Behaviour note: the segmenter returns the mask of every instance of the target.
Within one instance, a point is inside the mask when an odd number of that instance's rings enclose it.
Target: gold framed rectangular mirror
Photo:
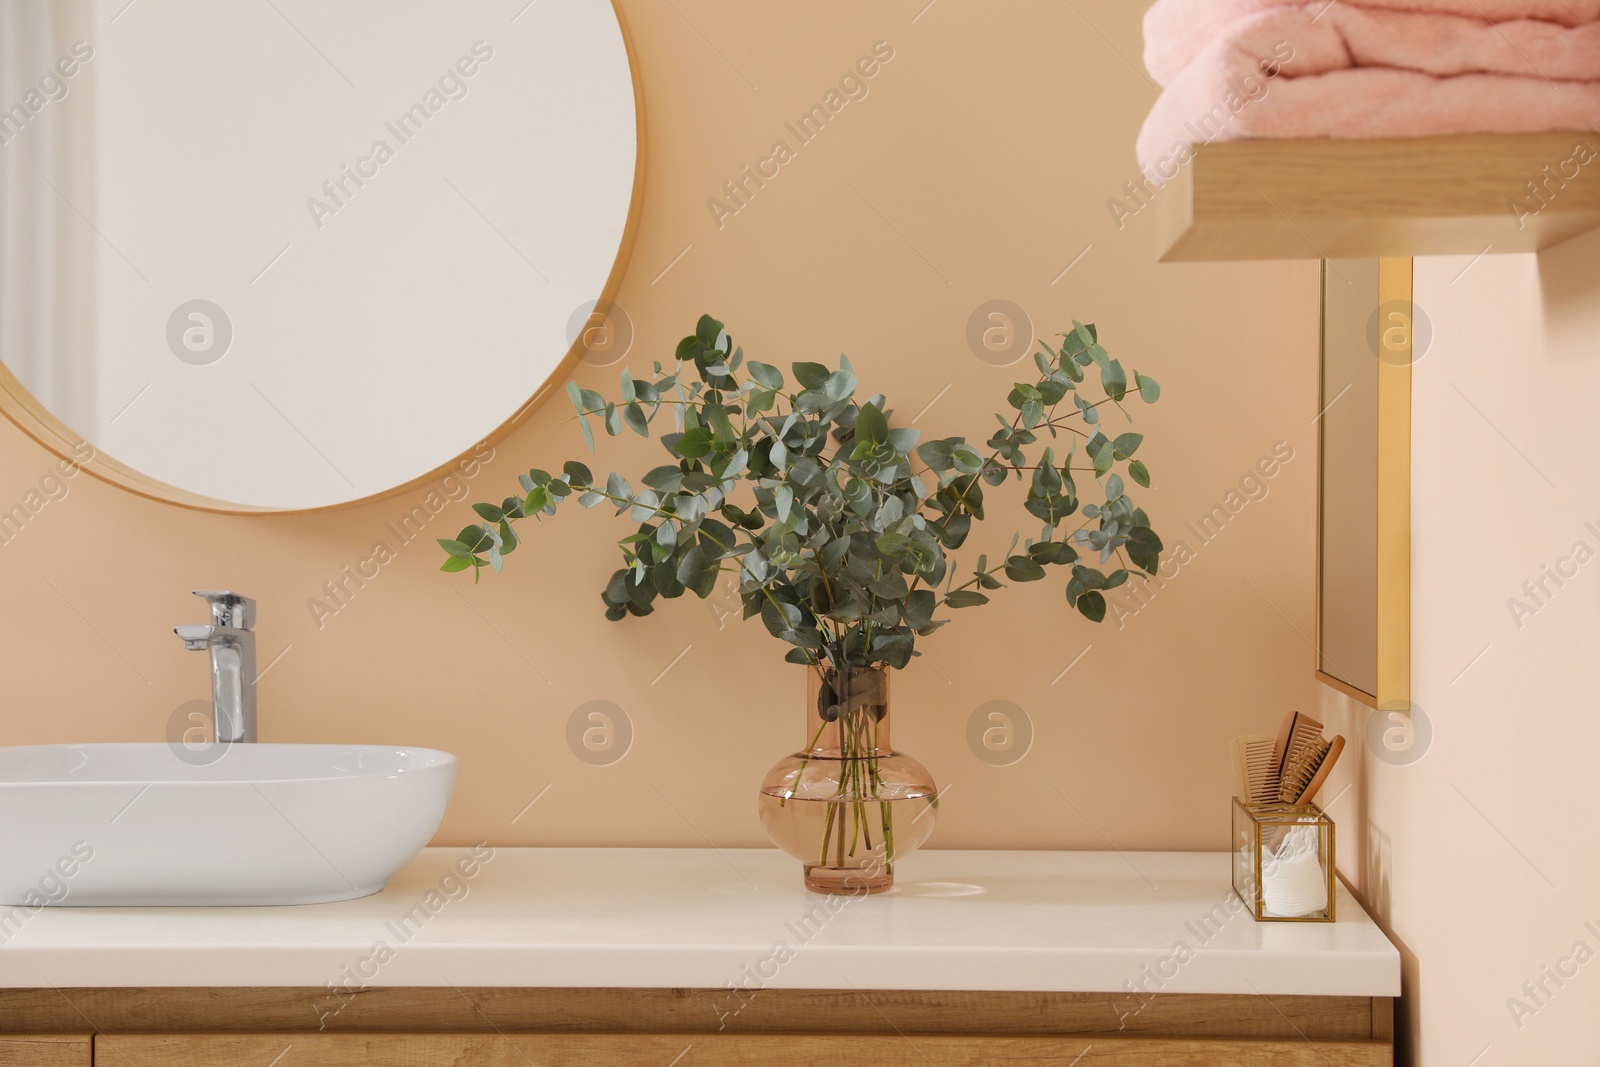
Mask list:
[[[1319,387],[1315,674],[1323,682],[1368,706],[1405,709],[1410,702],[1410,491],[1411,369],[1414,353],[1411,258],[1328,260],[1323,263],[1320,383]]]

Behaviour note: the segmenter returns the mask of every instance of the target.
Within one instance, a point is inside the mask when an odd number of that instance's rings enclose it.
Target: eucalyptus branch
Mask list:
[[[1094,327],[1075,323],[1059,348],[1035,354],[1038,378],[1015,385],[1007,401],[1015,412],[987,442],[987,457],[959,436],[927,440],[914,428],[891,428],[884,396],[860,399],[850,361],[792,364],[793,387],[783,370],[745,358],[718,321],[702,315],[694,333],[677,344],[675,369],[641,381],[624,369],[615,401],[571,382],[568,389],[583,436],[593,450],[595,422],[611,437],[630,430],[648,438],[662,409],[674,411],[674,431],[659,436],[672,461],[645,474],[639,491],[614,472],[600,485],[582,463],[567,462],[559,476],[535,469],[520,477],[522,493],[498,504],[473,505],[483,522],[442,541],[446,571],[499,569],[520,541],[512,526],[523,518],[552,516],[570,495],[589,508],[608,501],[641,521],[636,532],[618,541],[625,566],[613,574],[602,595],[608,619],[650,614],[657,598],[712,595],[721,573],[737,573],[743,609],[791,647],[786,658],[820,671],[884,664],[903,668],[916,653],[915,643],[947,623],[936,612],[979,605],[1005,582],[1039,581],[1050,566],[1070,567],[1067,601],[1094,622],[1105,616],[1104,592],[1126,582],[1131,565],[1153,574],[1163,545],[1131,500],[1122,477],[1148,488],[1149,472],[1134,456],[1144,438],[1129,432],[1112,438],[1099,428],[1098,408],[1136,393],[1148,404],[1159,398],[1159,385],[1139,373],[1129,377],[1100,347]],[[1024,509],[1044,526],[1041,538],[1013,544],[1002,564],[992,569],[981,555],[970,578],[957,585],[950,556],[985,517],[983,488],[1015,478],[1029,483]],[[1065,429],[1077,438],[1059,463],[1050,447],[1033,456],[1040,434]],[[1104,500],[1080,502],[1073,473],[1090,473]],[[1095,368],[1104,398],[1087,399],[1081,391]],[[1084,521],[1062,539],[1056,529],[1075,513]],[[1108,573],[1100,568],[1115,557],[1121,566]],[[1077,410],[1057,413],[1069,396]],[[1090,463],[1072,462],[1080,447]],[[1083,561],[1079,549],[1100,555]]]

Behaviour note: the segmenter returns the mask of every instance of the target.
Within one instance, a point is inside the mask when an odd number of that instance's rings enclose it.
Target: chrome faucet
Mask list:
[[[256,711],[256,641],[252,629],[256,620],[256,605],[253,599],[229,591],[199,590],[194,594],[207,600],[211,608],[213,624],[177,626],[173,629],[189,650],[210,652],[211,659],[215,737],[217,743],[255,742],[257,738]]]

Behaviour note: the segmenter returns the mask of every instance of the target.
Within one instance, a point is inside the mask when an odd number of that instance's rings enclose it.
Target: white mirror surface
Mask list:
[[[593,302],[603,298],[629,231],[638,145],[634,88],[621,25],[609,0],[132,0],[0,0],[0,359],[35,402],[96,450],[156,481],[230,505],[291,509],[331,506],[391,490],[454,460],[511,418],[559,370]]]

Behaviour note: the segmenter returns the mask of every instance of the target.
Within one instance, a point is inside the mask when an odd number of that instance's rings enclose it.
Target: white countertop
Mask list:
[[[335,904],[257,908],[47,908],[0,913],[0,987],[233,986],[455,986],[723,988],[731,983],[749,987],[1126,992],[1133,982],[1148,992],[1392,996],[1400,994],[1399,954],[1341,884],[1335,923],[1254,923],[1230,891],[1227,853],[1149,853],[920,851],[897,864],[895,891],[873,897],[823,897],[803,890],[799,865],[775,850],[655,849],[499,849],[467,879],[451,868],[470,848],[425,849],[377,895]]]

